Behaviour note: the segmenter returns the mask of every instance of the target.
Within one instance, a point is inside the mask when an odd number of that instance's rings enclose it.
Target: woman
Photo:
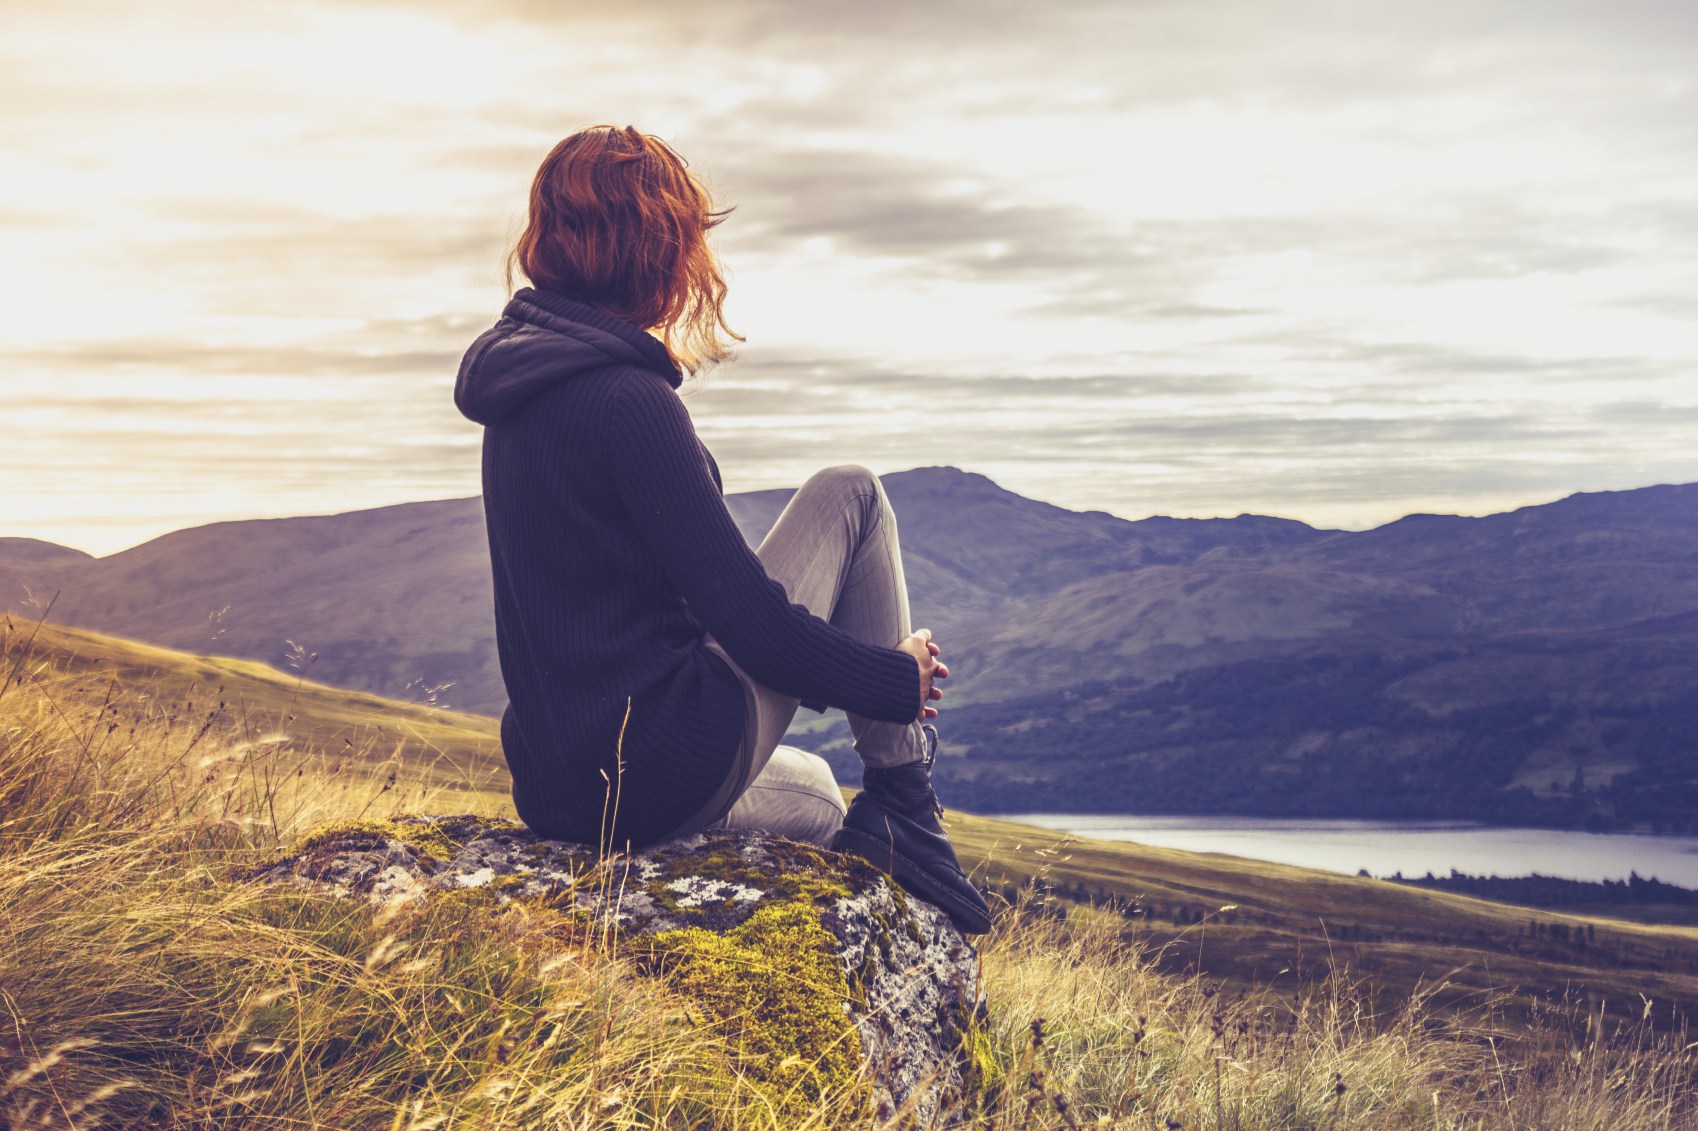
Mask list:
[[[832,468],[801,487],[757,553],[749,550],[724,505],[717,466],[698,438],[676,391],[684,373],[728,356],[723,279],[706,236],[725,216],[670,147],[631,128],[595,127],[565,138],[544,160],[532,184],[528,223],[509,261],[530,280],[462,359],[454,398],[463,414],[485,426],[482,467],[500,663],[510,701],[500,728],[517,810],[527,825],[546,836],[612,846],[639,846],[713,827],[757,827],[859,853],[890,871],[909,890],[942,906],[964,931],[988,930],[986,903],[963,874],[943,830],[929,776],[936,734],[925,724],[948,672],[928,631],[911,632],[894,516],[876,478],[861,468]],[[823,760],[779,743],[800,701],[845,709],[864,768],[863,791],[847,809]]]

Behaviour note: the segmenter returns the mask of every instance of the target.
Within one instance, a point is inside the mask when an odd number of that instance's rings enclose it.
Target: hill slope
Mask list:
[[[510,783],[501,757],[496,719],[398,701],[291,676],[254,661],[180,652],[77,628],[31,624],[6,615],[0,618],[0,638],[5,644],[0,673],[20,685],[40,670],[53,673],[53,695],[63,709],[132,700],[132,709],[177,728],[187,749],[197,745],[196,733],[230,735],[239,746],[261,747],[290,773],[307,766],[321,773],[382,777],[402,765],[421,787],[457,794],[481,810],[508,807]]]
[[[432,789],[441,738],[470,758],[488,757],[472,730],[413,707],[280,678],[246,662],[222,662],[0,620],[0,904],[8,910],[0,966],[9,1026],[0,1042],[0,1126],[84,1125],[296,1127],[470,1126],[521,1129],[592,1113],[612,1131],[785,1126],[794,1076],[810,1127],[866,1127],[865,1090],[812,1090],[836,1050],[851,983],[772,958],[816,951],[814,936],[756,916],[701,950],[694,931],[675,932],[666,963],[621,931],[491,883],[376,907],[317,889],[251,882],[289,857],[332,885],[374,865],[427,870],[450,846],[444,830],[390,818],[486,807],[489,794]],[[1227,860],[1031,838],[1017,826],[958,817],[956,835],[990,855],[989,875],[1032,881],[978,944],[990,1008],[968,1031],[970,1124],[1006,1128],[1069,1126],[1296,1126],[1371,1131],[1487,1126],[1656,1128],[1692,1126],[1698,1088],[1681,1008],[1691,992],[1694,934],[1540,916],[1509,937],[1514,911],[1289,869],[1243,868]],[[625,863],[616,858],[571,880],[629,895]],[[400,722],[418,732],[373,746],[360,728]],[[338,865],[310,850],[351,838],[365,849]],[[1108,891],[1139,895],[1139,906],[1070,904]],[[795,859],[804,880],[821,877],[804,851]],[[251,734],[274,711],[275,733]],[[365,773],[346,763],[378,754]]]
[[[915,616],[942,640],[954,671],[945,721],[954,755],[943,772],[956,796],[983,810],[1040,805],[1078,810],[1413,816],[1692,829],[1698,809],[1698,659],[1698,484],[1590,494],[1483,518],[1417,515],[1365,532],[1322,531],[1274,517],[1127,520],[1035,502],[954,468],[924,468],[884,478],[900,519]],[[495,714],[505,702],[494,652],[490,584],[479,500],[465,498],[308,518],[222,523],[174,533],[104,559],[0,546],[0,599],[25,610],[25,584],[40,603],[60,589],[53,618],[174,647],[239,655],[281,666],[316,652],[310,674],[334,684]],[[790,494],[767,490],[727,500],[745,536],[757,542]],[[822,748],[851,782],[855,770],[837,732],[814,724],[797,739]]]
[[[1336,965],[1371,979],[1379,992],[1395,999],[1448,980],[1447,1000],[1463,1003],[1491,990],[1551,995],[1582,986],[1613,1001],[1638,1003],[1640,994],[1687,1009],[1698,1006],[1698,929],[1650,926],[1524,909],[1379,881],[1121,842],[1090,841],[1015,823],[951,811],[946,820],[968,867],[993,886],[1039,885],[1051,901],[1111,903],[1125,910],[1128,925],[1171,969],[1191,968],[1239,984],[1294,986]],[[152,711],[181,720],[186,743],[213,702],[218,704],[216,726],[233,734],[276,728],[275,745],[312,773],[303,789],[338,790],[340,760],[360,751],[369,791],[383,796],[384,773],[399,770],[400,790],[429,789],[429,807],[512,815],[492,721],[294,680],[253,663],[170,652],[78,630],[44,627],[27,648],[32,626],[0,622],[2,672],[50,672],[54,695],[68,715],[109,702],[148,702]],[[418,794],[385,796],[385,809],[418,810]]]

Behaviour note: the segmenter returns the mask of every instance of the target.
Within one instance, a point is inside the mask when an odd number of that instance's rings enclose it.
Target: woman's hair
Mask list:
[[[716,210],[707,188],[688,170],[686,162],[663,141],[629,127],[595,126],[573,134],[557,144],[540,165],[530,191],[528,223],[508,259],[509,284],[515,267],[541,289],[557,291],[656,332],[675,360],[690,372],[730,356],[731,340],[743,340],[725,322],[722,310],[726,287],[718,261],[707,242],[707,232],[722,222],[730,209]]]

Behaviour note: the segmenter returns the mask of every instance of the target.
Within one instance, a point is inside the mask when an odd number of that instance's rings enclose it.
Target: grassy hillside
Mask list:
[[[0,1080],[0,1127],[578,1128],[846,1128],[866,1126],[857,1094],[833,1094],[797,1123],[741,1069],[736,1035],[708,1023],[676,989],[639,975],[616,950],[547,906],[498,907],[478,892],[417,907],[373,908],[242,883],[239,876],[329,818],[505,807],[489,722],[314,686],[245,664],[168,653],[87,634],[0,624]],[[1346,978],[1281,972],[1274,948],[1303,943],[1306,918],[1375,923],[1383,931],[1508,930],[1515,914],[1455,897],[1133,846],[1073,843],[1020,825],[953,817],[963,845],[996,876],[1119,893],[1204,922],[1170,930],[1042,894],[1016,897],[981,946],[990,1014],[972,1038],[979,1073],[966,1118],[971,1127],[1270,1128],[1672,1128],[1692,1125],[1698,1070],[1686,1038],[1659,1035],[1647,1018],[1518,1008],[1495,995],[1468,1013],[1432,1009],[1431,994],[1379,1001]],[[1691,934],[1597,924],[1598,943],[1627,961],[1644,948],[1687,946]],[[1431,961],[1439,943],[1410,939],[1362,950],[1384,962]],[[1166,972],[1185,963],[1274,985],[1223,992],[1219,977]]]
[[[1382,1001],[1403,1000],[1425,989],[1440,1003],[1462,1006],[1507,994],[1518,1014],[1561,999],[1624,1016],[1640,1016],[1651,1002],[1651,1016],[1665,1026],[1698,1012],[1698,928],[1659,926],[1533,910],[1391,883],[1219,855],[1084,839],[990,818],[951,814],[950,826],[963,851],[992,882],[1023,883],[1036,876],[1053,902],[1113,903],[1126,921],[1126,934],[1159,956],[1163,969],[1199,971],[1237,986],[1261,985],[1289,989],[1344,969],[1363,980]]]
[[[100,702],[109,708],[104,726],[160,720],[183,744],[183,757],[202,756],[221,741],[233,741],[241,754],[276,773],[311,774],[319,780],[380,778],[401,767],[427,791],[457,795],[440,803],[473,811],[505,803],[509,784],[500,755],[497,720],[324,685],[255,661],[177,652],[86,630],[7,618],[2,622],[12,648],[5,670],[17,667],[16,679],[38,670],[57,673],[51,695],[81,703]]]
[[[1384,882],[1230,857],[1078,838],[1021,824],[951,811],[948,821],[966,865],[991,886],[1013,891],[1036,883],[1052,901],[1116,906],[1128,930],[1173,970],[1191,969],[1238,984],[1288,985],[1348,969],[1390,1000],[1405,1000],[1420,988],[1447,983],[1440,1000],[1462,1003],[1510,991],[1523,1008],[1538,996],[1598,1002],[1604,1009],[1638,1013],[1647,997],[1665,1026],[1673,1010],[1698,1011],[1698,928],[1661,927],[1522,908]],[[76,629],[43,626],[33,645],[34,661],[75,677],[63,691],[81,700],[128,695],[187,749],[200,734],[234,737],[233,756],[260,780],[315,780],[348,797],[373,790],[385,810],[512,814],[494,719],[408,704],[288,678],[259,663],[177,653]]]

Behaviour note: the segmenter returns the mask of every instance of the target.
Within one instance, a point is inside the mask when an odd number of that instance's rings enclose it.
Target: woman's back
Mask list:
[[[732,671],[702,647],[705,632],[665,573],[628,508],[628,480],[643,473],[643,421],[653,416],[661,427],[674,411],[676,372],[660,343],[561,295],[521,290],[500,321],[468,350],[455,395],[463,412],[484,425],[484,501],[494,578],[498,648],[511,703],[502,728],[522,818],[540,830],[585,841],[598,839],[610,782],[641,803],[641,811],[621,814],[634,839],[684,820],[726,774],[741,733],[743,694]],[[716,468],[692,438],[703,478],[717,479]],[[626,729],[624,780],[618,781],[621,728]],[[669,747],[695,756],[663,760],[655,755]]]

